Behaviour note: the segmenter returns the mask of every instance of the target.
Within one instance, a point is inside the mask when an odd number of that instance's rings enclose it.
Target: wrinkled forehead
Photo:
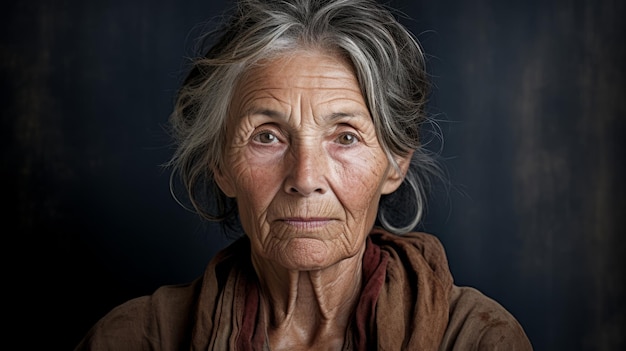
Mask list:
[[[358,104],[362,108],[367,109],[354,69],[350,62],[342,56],[315,50],[306,51],[297,51],[262,60],[244,72],[236,85],[231,103],[231,114],[238,115],[250,108],[258,108],[258,102],[266,103],[272,99],[279,103],[291,104],[296,99],[305,96],[318,104],[342,102]]]
[[[286,87],[306,87],[314,85],[324,88],[332,88],[337,84],[343,85],[347,81],[358,86],[358,81],[353,67],[350,61],[341,55],[331,52],[314,49],[300,49],[289,52],[285,52],[261,59],[248,67],[241,76],[236,87],[236,92],[250,84],[258,85],[270,82],[274,84],[281,84]]]

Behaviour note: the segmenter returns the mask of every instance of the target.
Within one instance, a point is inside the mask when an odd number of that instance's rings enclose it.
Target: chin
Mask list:
[[[292,238],[283,250],[279,259],[286,268],[292,270],[319,270],[330,266],[342,259],[344,255],[340,255],[336,248],[321,240],[314,238]]]

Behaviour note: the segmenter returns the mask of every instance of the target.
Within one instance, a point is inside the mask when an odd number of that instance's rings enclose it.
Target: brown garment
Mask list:
[[[533,350],[530,342],[516,319],[498,303],[472,288],[454,286],[442,245],[434,236],[423,233],[413,233],[397,236],[375,228],[368,238],[363,261],[363,290],[346,334],[344,350]],[[75,350],[267,350],[264,312],[261,307],[259,285],[250,261],[250,248],[248,238],[242,238],[217,254],[209,264],[204,275],[189,284],[161,287],[151,295],[133,299],[115,308],[94,325]]]

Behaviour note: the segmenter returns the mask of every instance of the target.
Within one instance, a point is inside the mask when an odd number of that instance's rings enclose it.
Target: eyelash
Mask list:
[[[272,130],[268,129],[264,129],[256,133],[252,136],[252,140],[258,143],[265,145],[274,144],[272,143],[280,142],[279,134]],[[361,141],[360,137],[356,133],[350,132],[342,132],[333,140],[338,144],[346,147],[351,146]],[[261,139],[264,136],[271,136],[272,140],[263,142]],[[351,138],[347,144],[341,142],[341,139],[346,137]]]
[[[337,143],[343,146],[351,146],[360,141],[360,138],[355,133],[349,132],[343,132],[335,139]],[[346,137],[350,137],[351,139],[349,143],[347,144],[342,143],[340,140]]]
[[[252,140],[261,144],[265,145],[280,141],[280,139],[274,131],[268,130],[262,130],[257,133],[256,133],[252,136]],[[271,135],[273,139],[272,141],[266,142],[261,141],[260,138],[265,135]]]

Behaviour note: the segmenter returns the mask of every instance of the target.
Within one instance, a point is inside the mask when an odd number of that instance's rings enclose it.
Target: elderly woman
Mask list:
[[[228,230],[241,232],[240,237],[213,258],[203,276],[187,285],[162,287],[149,296],[136,298],[112,310],[91,329],[77,349],[110,350],[299,350],[304,349],[327,350],[531,350],[530,343],[516,319],[499,304],[472,288],[455,286],[440,242],[429,234],[413,232],[423,210],[425,180],[437,169],[420,143],[419,126],[425,121],[424,106],[428,88],[422,53],[416,40],[394,17],[389,10],[371,0],[241,0],[215,43],[195,65],[181,88],[171,122],[179,145],[170,165],[181,176],[194,207],[203,217],[223,223]],[[414,212],[408,224],[393,223],[394,209]],[[217,206],[205,198],[213,185]],[[414,200],[409,205],[393,200],[397,196]]]

